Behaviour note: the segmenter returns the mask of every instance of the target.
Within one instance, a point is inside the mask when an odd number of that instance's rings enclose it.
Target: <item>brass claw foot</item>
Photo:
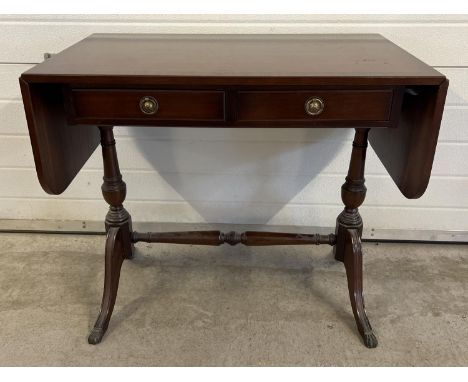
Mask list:
[[[376,348],[378,344],[378,342],[377,338],[373,332],[373,331],[366,333],[362,336],[364,343],[367,348]]]
[[[88,338],[88,343],[94,345],[100,343],[105,333],[105,330],[102,328],[94,327],[91,332]]]

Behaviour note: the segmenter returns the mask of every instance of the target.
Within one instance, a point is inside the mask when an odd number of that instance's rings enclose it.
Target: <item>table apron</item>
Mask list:
[[[372,89],[320,89],[289,89],[285,90],[257,89],[124,89],[102,88],[94,89],[65,87],[64,91],[65,95],[64,99],[68,123],[72,125],[80,124],[122,126],[129,125],[145,126],[204,127],[324,127],[368,127],[385,128],[394,127],[401,107],[403,87]]]

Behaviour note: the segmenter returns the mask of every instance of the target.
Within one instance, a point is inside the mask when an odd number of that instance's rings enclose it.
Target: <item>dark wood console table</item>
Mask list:
[[[377,341],[366,314],[363,297],[361,237],[363,224],[358,209],[365,199],[364,168],[368,140],[405,198],[417,198],[423,195],[429,180],[449,80],[441,74],[380,35],[182,35],[94,34],[22,74],[20,83],[38,178],[44,190],[51,194],[60,194],[65,190],[96,148],[101,142],[104,165],[103,195],[110,208],[105,220],[107,235],[105,250],[105,279],[101,311],[89,337],[89,344],[100,343],[108,326],[116,298],[122,261],[132,258],[134,242],[218,245],[225,243],[257,246],[280,245],[328,244],[334,247],[334,257],[345,265],[352,308],[359,333],[368,348],[377,347]],[[122,207],[127,191],[119,169],[112,127],[119,125],[233,127],[237,128],[254,127],[347,127],[356,129],[348,174],[341,190],[344,209],[337,219],[336,232],[329,235],[260,232],[224,233],[217,231],[153,233],[133,232],[130,214]]]

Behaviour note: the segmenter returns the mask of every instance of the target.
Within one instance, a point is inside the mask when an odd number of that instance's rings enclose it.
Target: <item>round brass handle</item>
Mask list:
[[[153,97],[149,96],[145,96],[141,98],[139,105],[142,112],[149,115],[155,114],[158,110],[159,106],[157,100]]]
[[[310,97],[305,103],[305,109],[306,113],[313,116],[321,114],[323,111],[325,106],[324,102],[321,98],[317,97]]]

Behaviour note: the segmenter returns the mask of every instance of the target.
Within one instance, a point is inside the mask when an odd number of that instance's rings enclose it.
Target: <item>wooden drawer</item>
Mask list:
[[[72,121],[76,123],[111,124],[128,123],[157,125],[162,124],[179,124],[183,125],[185,121],[189,124],[216,122],[223,122],[225,117],[224,108],[224,91],[216,91],[166,90],[143,90],[97,89],[72,89],[69,98],[71,104],[70,111]],[[145,105],[153,106],[153,108],[145,109]]]
[[[351,122],[389,121],[392,107],[393,89],[384,90],[345,90],[291,91],[241,91],[237,93],[236,112],[238,121],[266,122],[295,121],[307,123],[315,121],[334,123],[342,121]],[[315,115],[308,114],[306,104],[314,101],[323,103],[323,109]],[[314,110],[309,107],[309,112]]]

